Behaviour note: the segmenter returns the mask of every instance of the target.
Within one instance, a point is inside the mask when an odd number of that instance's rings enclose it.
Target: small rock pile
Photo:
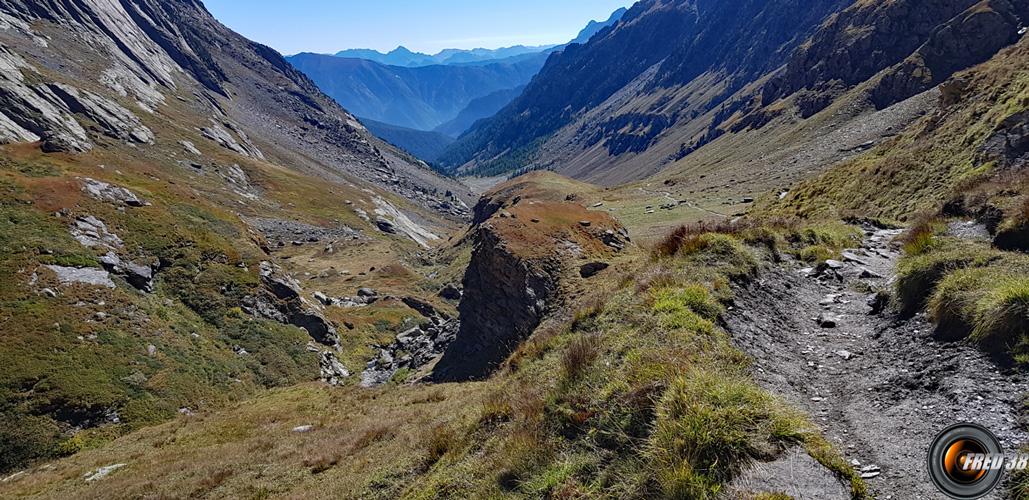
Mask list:
[[[438,359],[455,338],[459,329],[459,321],[437,310],[429,303],[413,297],[401,298],[406,305],[416,311],[425,318],[427,322],[400,333],[391,344],[379,347],[379,354],[367,363],[366,368],[362,374],[361,386],[370,387],[386,383],[401,369],[416,371]]]

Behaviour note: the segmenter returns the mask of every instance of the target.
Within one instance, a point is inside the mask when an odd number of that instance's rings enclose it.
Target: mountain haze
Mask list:
[[[485,64],[499,60],[541,53],[553,47],[549,45],[541,46],[526,46],[519,45],[515,46],[493,49],[478,48],[474,49],[445,49],[434,55],[415,52],[401,46],[385,54],[371,49],[349,49],[337,52],[335,56],[345,58],[353,58],[369,60],[390,66],[414,67],[438,65]]]
[[[311,77],[323,91],[360,117],[418,130],[431,130],[453,119],[475,99],[500,91],[515,88],[525,84],[535,75],[546,60],[546,55],[538,55],[529,60],[510,63],[450,66],[437,65],[417,67],[386,66],[366,60],[305,53],[289,57],[288,61],[300,71]]]

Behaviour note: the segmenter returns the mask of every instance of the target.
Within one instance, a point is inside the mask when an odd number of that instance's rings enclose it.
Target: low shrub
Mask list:
[[[938,246],[939,244],[938,236],[946,230],[946,225],[934,217],[922,216],[915,221],[899,238],[904,254],[913,256],[925,254]]]

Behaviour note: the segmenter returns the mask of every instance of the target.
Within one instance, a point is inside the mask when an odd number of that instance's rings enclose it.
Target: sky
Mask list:
[[[209,11],[225,25],[251,39],[270,46],[287,55],[303,52],[331,53],[350,48],[369,48],[385,52],[402,45],[414,51],[435,53],[445,48],[495,48],[514,45],[544,45],[565,43],[573,38],[591,20],[606,20],[613,11],[632,4],[634,0],[290,0],[203,0]]]

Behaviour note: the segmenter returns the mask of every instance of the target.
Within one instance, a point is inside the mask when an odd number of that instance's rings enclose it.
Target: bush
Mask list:
[[[902,245],[904,253],[912,256],[925,254],[937,247],[939,243],[937,236],[946,230],[946,226],[935,218],[922,216],[904,232],[899,239]]]
[[[500,392],[495,392],[490,394],[483,400],[480,413],[479,420],[480,425],[494,425],[500,423],[509,421],[513,415],[513,410],[507,394]]]

